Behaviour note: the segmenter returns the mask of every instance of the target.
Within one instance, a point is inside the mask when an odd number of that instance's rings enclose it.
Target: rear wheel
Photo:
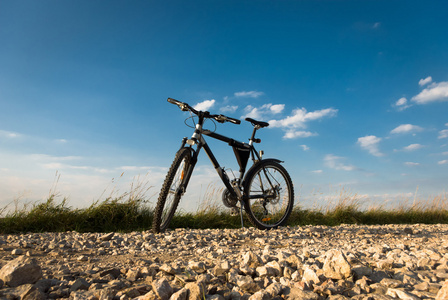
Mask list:
[[[175,158],[168,172],[162,187],[155,210],[154,215],[152,228],[155,233],[163,232],[168,227],[171,220],[174,215],[180,200],[186,188],[185,183],[187,172],[191,164],[191,148],[181,148],[176,154]]]
[[[251,169],[247,175],[243,185],[244,191],[244,206],[249,219],[253,225],[260,229],[272,229],[280,226],[285,225],[293,209],[294,199],[293,183],[288,173],[284,167],[276,161],[270,160],[263,160],[253,169]]]

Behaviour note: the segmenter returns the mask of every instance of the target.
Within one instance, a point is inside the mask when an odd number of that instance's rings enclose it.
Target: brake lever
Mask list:
[[[189,111],[188,105],[187,105],[184,103],[178,105],[182,112],[183,111]]]
[[[224,123],[227,119],[226,117],[222,115],[217,115],[219,116],[215,116],[214,118],[217,122],[222,123]]]

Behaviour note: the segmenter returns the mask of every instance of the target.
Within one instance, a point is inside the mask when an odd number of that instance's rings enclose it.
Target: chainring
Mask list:
[[[222,201],[225,206],[231,208],[236,207],[237,203],[238,203],[238,199],[237,198],[232,196],[227,188],[223,191],[222,196]]]

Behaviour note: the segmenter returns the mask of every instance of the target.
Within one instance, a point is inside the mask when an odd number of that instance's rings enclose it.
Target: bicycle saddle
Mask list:
[[[261,127],[261,128],[270,126],[268,122],[258,121],[251,118],[247,118],[244,120],[251,122],[252,125],[255,126],[257,125]]]

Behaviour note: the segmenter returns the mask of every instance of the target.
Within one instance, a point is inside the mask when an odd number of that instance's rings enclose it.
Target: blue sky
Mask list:
[[[56,177],[60,175],[56,190],[74,206],[87,206],[100,197],[128,191],[132,182],[143,182],[153,187],[149,192],[155,200],[163,178],[183,137],[191,135],[191,130],[182,123],[187,115],[165,101],[168,96],[237,118],[251,116],[271,123],[270,127],[259,132],[265,156],[281,158],[292,175],[299,202],[325,204],[326,198],[342,189],[358,194],[373,203],[389,203],[416,196],[423,199],[446,193],[448,182],[448,27],[447,1],[124,1],[4,1],[0,5],[0,206],[19,200],[24,202],[45,199]],[[219,179],[205,155],[201,159],[184,207],[195,207],[209,186],[221,188]],[[218,131],[246,142],[252,127],[244,121],[239,127],[229,123],[218,126]],[[222,165],[237,171],[232,151],[223,144],[209,141]]]

